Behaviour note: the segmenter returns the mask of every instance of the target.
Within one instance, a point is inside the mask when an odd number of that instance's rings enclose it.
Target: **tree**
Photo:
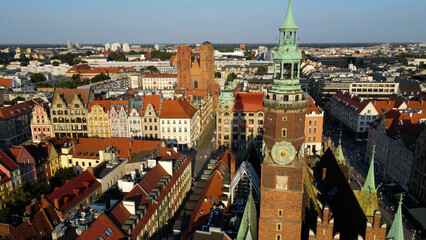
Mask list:
[[[404,67],[402,67],[396,70],[396,71],[400,73],[402,73],[407,69]]]
[[[268,69],[266,66],[259,66],[255,73],[255,75],[265,75],[267,73]]]
[[[215,72],[215,78],[221,78],[221,73],[219,72]]]
[[[0,69],[0,71],[4,71],[8,69],[4,66],[1,66]]]
[[[22,96],[17,96],[17,97],[11,100],[5,100],[3,103],[3,105],[14,105],[19,101],[25,101],[25,98],[21,97]]]
[[[426,69],[426,64],[423,64],[418,67],[420,69]]]
[[[230,82],[231,82],[238,77],[237,76],[235,73],[232,73],[227,76],[225,85],[226,85]]]
[[[151,73],[159,73],[159,70],[154,66],[148,66],[143,70],[149,71]]]
[[[356,49],[355,54],[359,54],[360,52],[361,51],[357,50]]]
[[[60,62],[58,61],[53,61],[52,64],[54,66],[59,66],[60,64]]]
[[[93,55],[94,54],[90,51],[86,51],[86,55],[89,56]]]
[[[51,180],[52,184],[52,187],[60,187],[64,185],[66,181],[66,180],[70,180],[76,177],[77,176],[74,172],[73,168],[72,167],[70,168],[59,168],[55,173]]]
[[[114,52],[113,52],[109,54],[108,57],[110,60],[117,61],[128,61],[128,60],[124,54],[118,54]]]
[[[43,74],[39,73],[35,73],[31,74],[31,81],[34,83],[46,81],[46,80]]]
[[[157,58],[161,60],[163,60],[170,59],[172,55],[176,54],[175,53],[171,53],[155,50],[154,49],[151,53],[151,57],[153,58]]]
[[[100,82],[98,81],[103,81],[111,78],[103,73],[101,73],[92,78],[90,82],[93,83]]]

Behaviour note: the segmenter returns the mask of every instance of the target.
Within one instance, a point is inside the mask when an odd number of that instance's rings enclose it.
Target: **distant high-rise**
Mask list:
[[[73,47],[72,43],[69,39],[69,41],[67,41],[67,47],[68,49],[72,49]]]
[[[81,47],[80,43],[78,42],[76,42],[75,47],[76,45],[76,49],[80,49]]]
[[[119,43],[112,43],[111,46],[111,51],[114,51],[121,50],[121,44]]]
[[[124,43],[122,47],[123,51],[126,52],[130,52],[130,47],[128,43]]]
[[[108,43],[107,43],[103,46],[105,47],[105,51],[107,51],[111,50],[111,45]]]

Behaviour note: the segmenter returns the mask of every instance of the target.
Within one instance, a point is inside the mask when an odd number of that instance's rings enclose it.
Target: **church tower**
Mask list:
[[[264,99],[265,119],[263,140],[265,144],[264,149],[264,158],[261,168],[261,189],[259,231],[259,239],[273,239],[277,240],[301,238],[304,188],[304,175],[305,167],[303,146],[304,140],[305,115],[307,108],[307,101],[303,96],[299,79],[302,54],[297,48],[297,34],[298,28],[294,21],[291,6],[291,0],[289,0],[287,14],[284,22],[280,27],[279,44],[278,48],[274,53],[274,77],[272,85]]]
[[[190,80],[191,60],[191,50],[189,46],[178,46],[177,57],[176,55],[177,61],[177,69],[178,67],[177,74],[177,87],[179,88],[183,88],[188,89],[193,87],[191,86],[190,85],[191,81]]]

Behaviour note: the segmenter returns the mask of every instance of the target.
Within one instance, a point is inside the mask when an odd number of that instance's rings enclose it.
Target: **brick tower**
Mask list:
[[[203,82],[201,87],[200,85],[200,88],[209,90],[209,92],[213,92],[214,88],[215,79],[214,78],[214,50],[212,44],[207,41],[202,44],[200,51],[200,65],[202,76]]]
[[[303,96],[299,80],[300,74],[300,63],[302,55],[297,48],[297,34],[298,28],[293,19],[291,5],[291,0],[289,0],[287,15],[284,22],[279,29],[280,33],[279,42],[279,49],[274,52],[274,79],[272,85],[264,99],[265,119],[263,140],[265,144],[264,149],[264,158],[261,168],[261,189],[259,231],[259,239],[273,239],[277,240],[290,239],[301,239],[304,184],[304,173],[305,169],[303,148],[304,138],[305,115],[307,107],[307,101]]]
[[[189,46],[178,46],[177,57],[176,55],[177,61],[177,70],[178,74],[177,79],[177,87],[180,88],[184,88],[189,89],[187,88],[192,88],[192,85],[190,85],[190,79],[191,59],[191,50]]]

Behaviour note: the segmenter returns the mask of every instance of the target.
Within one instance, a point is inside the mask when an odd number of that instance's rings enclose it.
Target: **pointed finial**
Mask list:
[[[339,140],[339,145],[341,145],[342,135],[342,131],[340,131]]]
[[[298,28],[294,21],[293,17],[291,4],[291,0],[289,0],[288,5],[288,7],[286,17],[284,23],[281,25],[280,29],[297,30]]]
[[[399,205],[402,205],[403,198],[403,194],[400,194]]]

